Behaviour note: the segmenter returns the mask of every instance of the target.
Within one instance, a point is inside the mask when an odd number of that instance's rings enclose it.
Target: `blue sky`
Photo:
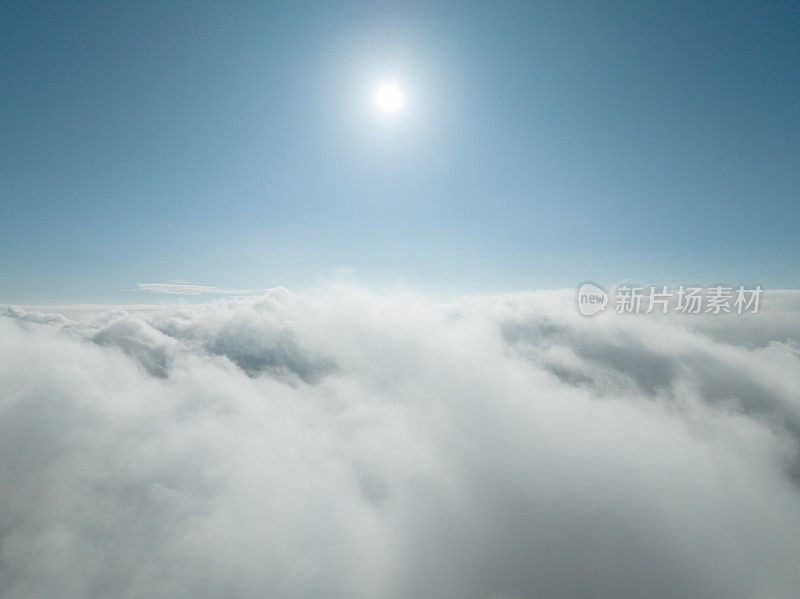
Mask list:
[[[608,285],[628,278],[645,284],[760,284],[768,288],[800,288],[800,12],[797,4],[747,3],[230,3],[150,2],[38,7],[5,1],[0,8],[0,203],[0,303],[151,302],[155,296],[132,290],[139,284],[183,280],[211,286],[241,289],[308,286],[344,268],[372,285],[400,283],[419,289],[452,294],[576,286],[588,278]],[[377,114],[371,99],[377,83],[391,77],[402,84],[407,100],[401,115]]]

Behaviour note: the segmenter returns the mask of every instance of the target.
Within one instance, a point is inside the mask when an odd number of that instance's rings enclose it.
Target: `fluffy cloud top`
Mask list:
[[[648,597],[795,598],[800,587],[800,294],[768,294],[757,315],[579,316],[568,293],[548,292],[472,298],[444,306],[407,292],[378,294],[350,285],[333,285],[300,295],[277,289],[258,297],[148,310],[110,310],[71,318],[10,308],[0,320],[0,593],[7,598],[49,597],[494,598]]]

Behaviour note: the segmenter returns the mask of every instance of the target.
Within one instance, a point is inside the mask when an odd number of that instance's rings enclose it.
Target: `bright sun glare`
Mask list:
[[[405,98],[402,90],[397,83],[391,81],[385,82],[379,86],[375,92],[374,98],[376,106],[381,112],[389,114],[399,111],[403,106]]]

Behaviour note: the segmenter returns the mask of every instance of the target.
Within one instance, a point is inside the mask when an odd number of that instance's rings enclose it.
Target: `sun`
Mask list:
[[[405,97],[402,89],[395,81],[388,81],[381,84],[376,90],[374,96],[375,106],[382,112],[388,114],[395,113],[402,109],[405,102]]]

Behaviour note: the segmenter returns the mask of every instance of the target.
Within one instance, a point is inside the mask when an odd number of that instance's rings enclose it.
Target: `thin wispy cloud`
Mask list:
[[[265,289],[239,289],[221,288],[212,286],[196,284],[181,280],[177,280],[164,283],[138,283],[136,290],[146,292],[158,294],[193,296],[210,295],[250,295],[260,293]]]

